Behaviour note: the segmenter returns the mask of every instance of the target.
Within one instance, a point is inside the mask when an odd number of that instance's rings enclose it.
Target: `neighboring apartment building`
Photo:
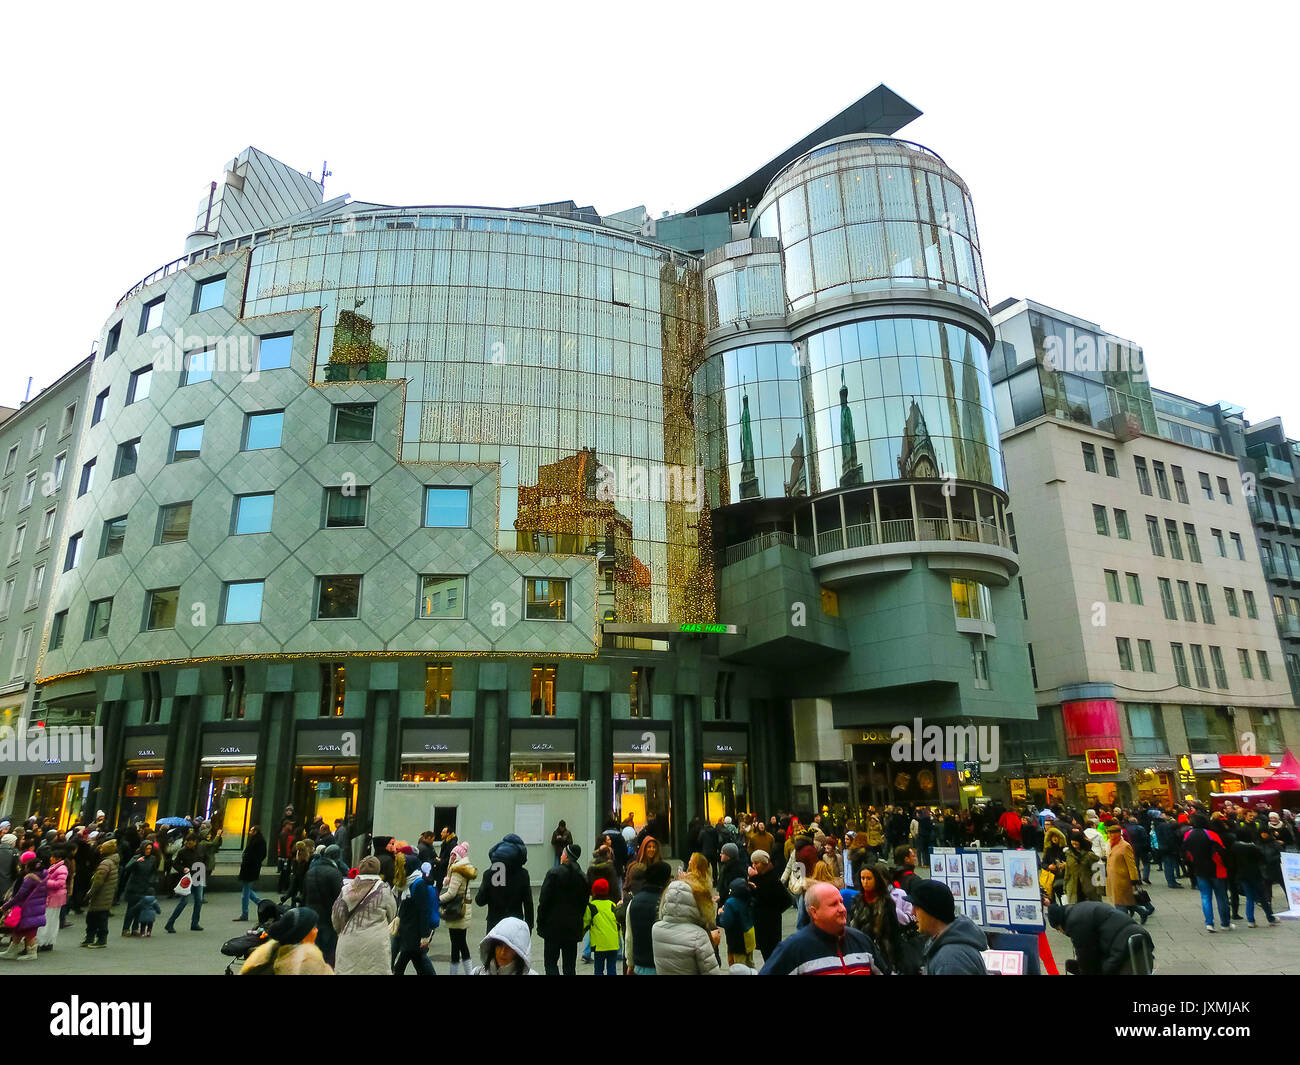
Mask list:
[[[1022,569],[1019,578],[1039,713],[1037,726],[1012,729],[1006,778],[1039,803],[1056,791],[1069,801],[1158,799],[1166,804],[1176,796],[1247,784],[1250,778],[1227,772],[1218,757],[1237,755],[1246,732],[1276,764],[1286,746],[1300,744],[1300,726],[1269,601],[1270,589],[1252,542],[1252,518],[1237,461],[1217,439],[1213,424],[1166,430],[1168,402],[1148,386],[1140,349],[1081,319],[1026,300],[1009,300],[994,310],[999,339],[991,364],[1009,484],[1016,502],[1012,517]]]
[[[680,852],[692,818],[843,802],[960,801],[959,769],[938,760],[891,766],[889,727],[921,717],[951,723],[1006,722],[1035,715],[1005,515],[1008,504],[987,358],[993,337],[971,197],[960,177],[930,150],[892,136],[919,112],[881,86],[729,190],[683,215],[652,221],[641,208],[608,217],[568,201],[525,208],[393,207],[323,198],[319,184],[251,147],[203,202],[185,256],[143,279],[107,315],[88,390],[96,405],[69,477],[92,484],[72,505],[58,549],[50,634],[38,671],[46,708],[94,714],[107,739],[104,769],[75,785],[113,818],[193,810],[222,819],[232,843],[292,800],[303,815],[355,816],[364,828],[376,780],[595,779],[603,806],[654,828]],[[77,816],[48,786],[42,812]]]
[[[72,474],[93,354],[0,421],[0,559],[6,563],[0,578],[0,725],[15,727],[34,706],[36,692],[33,683],[47,621],[57,548],[61,540],[63,518],[78,486]],[[11,813],[26,806],[33,790],[48,787],[43,778],[21,778],[0,773],[0,812]],[[58,776],[53,792],[36,800],[42,804],[65,801],[66,776]],[[75,781],[73,803],[83,799]],[[38,705],[35,720],[42,720]]]

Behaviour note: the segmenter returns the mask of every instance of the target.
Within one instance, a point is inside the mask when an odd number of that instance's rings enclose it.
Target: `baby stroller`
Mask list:
[[[289,907],[268,900],[262,900],[258,906],[258,917],[257,926],[245,933],[226,941],[220,949],[222,954],[231,958],[224,970],[224,975],[238,975],[239,971],[237,964],[241,966],[251,953],[268,938],[267,929],[282,917]]]

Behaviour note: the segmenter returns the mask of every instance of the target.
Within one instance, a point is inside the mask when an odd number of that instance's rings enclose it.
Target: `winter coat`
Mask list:
[[[1142,860],[1148,856],[1151,843],[1150,836],[1147,829],[1138,822],[1131,822],[1124,827],[1124,833],[1133,850],[1136,859]]]
[[[338,937],[335,970],[339,975],[386,975],[392,972],[392,958],[388,926],[397,914],[397,903],[391,890],[374,874],[360,875],[350,883],[335,902],[331,914],[331,920]]]
[[[747,877],[748,861],[737,858],[722,862],[721,874],[718,881],[719,893],[718,906],[723,907],[729,897],[730,885],[737,879],[743,880]]]
[[[132,901],[154,893],[154,887],[157,871],[155,856],[151,854],[147,857],[137,855],[129,859],[122,873],[125,881],[123,895],[126,900]]]
[[[557,827],[551,838],[551,844],[557,856],[559,856],[564,848],[573,842],[571,831],[566,827],[562,829]]]
[[[884,843],[884,834],[881,821],[878,815],[872,814],[869,817],[866,833],[866,845],[870,848],[878,850]]]
[[[64,861],[58,860],[46,870],[45,879],[47,894],[46,906],[50,909],[59,908],[65,905],[67,900],[68,866]]]
[[[473,975],[539,975],[531,964],[531,936],[529,926],[520,918],[508,917],[491,926],[489,933],[479,942],[480,965],[473,970]],[[510,947],[516,955],[516,960],[512,965],[512,971],[504,972],[497,967],[495,956],[495,946],[498,942]]]
[[[1280,886],[1284,884],[1281,861],[1282,848],[1278,843],[1272,840],[1261,840],[1257,845],[1261,853],[1261,872],[1265,884],[1275,884]]]
[[[12,846],[5,844],[0,844],[0,899],[6,898],[14,882],[20,876],[20,871],[17,854]]]
[[[1135,905],[1135,895],[1134,884],[1141,880],[1132,846],[1125,840],[1111,846],[1107,861],[1107,883],[1108,895],[1112,904],[1117,907]]]
[[[267,845],[265,840],[260,834],[249,838],[243,852],[238,879],[246,883],[255,882],[259,877],[261,868],[265,861],[267,853]]]
[[[1129,942],[1134,936],[1146,938],[1151,943],[1148,933],[1125,913],[1101,902],[1085,902],[1064,908],[1063,930],[1073,943],[1080,975],[1118,974],[1126,970],[1130,961]]]
[[[586,926],[584,915],[588,905],[589,885],[579,868],[571,861],[564,862],[548,871],[542,884],[537,912],[537,932],[543,939],[557,943],[574,943],[581,939]]]
[[[592,899],[586,905],[583,915],[583,931],[590,930],[591,951],[617,951],[620,945],[618,922],[614,912],[614,903],[608,899]]]
[[[335,863],[325,856],[320,856],[313,859],[303,883],[304,904],[323,918],[332,913],[333,905],[341,893],[343,876]],[[316,944],[327,962],[335,956],[337,935],[330,920],[319,920],[317,929]]]
[[[409,879],[398,903],[399,931],[396,938],[398,951],[413,951],[419,949],[421,941],[430,937],[437,928],[440,920],[432,890],[422,873],[418,871]]]
[[[110,910],[115,897],[119,874],[120,857],[116,852],[116,842],[111,840],[104,843],[100,850],[100,860],[96,867],[87,891],[86,908],[89,912],[101,912]]]
[[[317,944],[301,942],[287,945],[268,939],[251,953],[240,969],[240,975],[335,975],[335,971],[326,963],[324,956]],[[273,962],[271,969],[266,969],[267,964]]]
[[[1067,898],[1072,902],[1078,902],[1101,899],[1101,891],[1093,882],[1094,869],[1099,860],[1094,852],[1089,848],[1081,847],[1077,852],[1072,850],[1067,854],[1065,864],[1065,883]]]
[[[765,830],[761,832],[755,831],[748,834],[747,841],[749,853],[752,855],[756,850],[761,850],[771,855],[775,840],[770,831]]]
[[[742,880],[733,884],[729,890],[727,899],[718,916],[718,925],[724,930],[728,952],[732,954],[743,955],[749,952],[746,947],[746,934],[754,931],[754,923],[751,903],[752,887],[746,882]]]
[[[462,901],[462,916],[458,918],[443,917],[442,923],[449,929],[467,929],[471,919],[471,907],[468,895],[473,880],[477,878],[477,869],[467,858],[463,858],[451,866],[448,875],[448,883],[439,897],[440,906],[451,903],[459,897]]]
[[[520,917],[531,932],[534,922],[534,913],[530,879],[526,869],[527,851],[522,839],[514,834],[509,834],[489,851],[490,863],[504,865],[504,884],[494,883],[500,878],[491,867],[486,872],[475,899],[475,904],[487,907],[487,925],[493,928],[507,917]]]
[[[657,918],[663,890],[647,884],[628,901],[625,912],[625,954],[629,966],[654,968],[652,929]]]
[[[1261,892],[1265,884],[1263,870],[1264,852],[1251,840],[1238,840],[1231,845],[1230,853],[1233,858],[1238,882],[1243,885],[1249,884]]]
[[[1207,829],[1193,828],[1185,837],[1183,843],[1184,850],[1191,862],[1193,872],[1196,877],[1212,880],[1227,878],[1224,844],[1218,834]]]
[[[985,935],[973,921],[964,915],[958,915],[941,934],[930,941],[925,951],[925,972],[930,975],[988,975],[981,953],[989,948]]]
[[[694,975],[709,974],[719,967],[713,944],[705,926],[689,883],[685,881],[673,881],[664,889],[659,908],[659,920],[651,927],[651,938],[656,975]]]
[[[850,926],[846,926],[842,937],[838,939],[811,923],[783,940],[765,963],[760,975],[870,975],[880,972],[875,961],[875,947],[869,936]]]
[[[716,861],[719,855],[720,845],[717,831],[712,825],[706,825],[701,829],[699,843],[699,851],[711,864]]]
[[[21,907],[21,916],[15,930],[20,933],[32,931],[45,925],[46,902],[47,896],[45,882],[41,875],[32,873],[25,875],[4,907],[6,913],[15,906]]]

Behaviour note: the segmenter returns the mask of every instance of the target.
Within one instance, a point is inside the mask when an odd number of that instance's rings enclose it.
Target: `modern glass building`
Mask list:
[[[137,283],[107,316],[86,393],[92,406],[72,470],[84,486],[69,508],[38,672],[44,706],[92,711],[110,739],[105,766],[88,785],[87,802],[126,815],[125,784],[150,772],[159,809],[220,815],[235,836],[293,800],[301,812],[365,819],[376,780],[593,778],[612,809],[647,820],[679,847],[691,818],[890,797],[960,801],[957,771],[937,764],[889,774],[880,759],[879,729],[917,716],[998,720],[1033,712],[1004,514],[1007,503],[987,360],[993,339],[971,200],[963,181],[933,152],[892,136],[918,112],[881,86],[720,197],[676,217],[652,220],[641,209],[605,216],[569,201],[521,208],[401,207],[323,198],[319,184],[250,147],[205,194],[184,256]]]

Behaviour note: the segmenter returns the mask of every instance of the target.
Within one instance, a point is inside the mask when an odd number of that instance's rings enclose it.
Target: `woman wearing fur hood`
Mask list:
[[[289,911],[267,929],[267,940],[252,951],[240,970],[240,975],[335,975],[315,943],[317,928],[317,915],[311,908],[301,907]]]
[[[391,890],[381,878],[379,860],[370,855],[361,862],[357,877],[346,886],[334,904],[331,916],[332,924],[338,935],[335,970],[340,975],[392,975],[391,943],[388,927],[397,914],[397,902]]]
[[[451,974],[469,974],[471,957],[467,943],[467,931],[470,921],[470,891],[473,881],[478,877],[478,871],[468,857],[470,846],[468,842],[459,842],[452,848],[449,858],[449,870],[443,882],[443,889],[439,897],[443,925],[448,929],[451,946]]]

